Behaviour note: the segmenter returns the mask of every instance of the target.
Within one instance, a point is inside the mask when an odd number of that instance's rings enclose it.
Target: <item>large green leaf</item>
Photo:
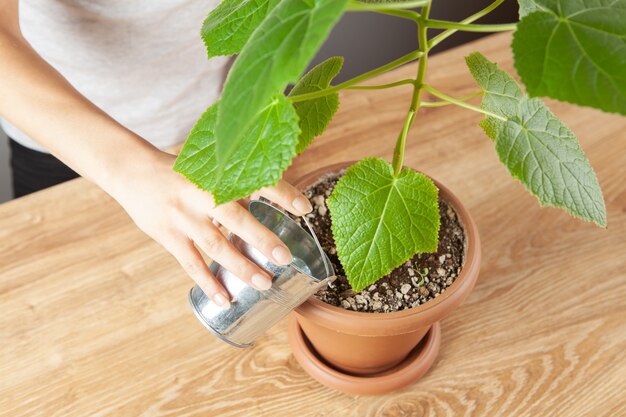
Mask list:
[[[382,159],[368,158],[350,167],[337,184],[328,200],[328,204],[332,218],[332,230],[339,258],[351,285],[355,291],[359,291],[390,272],[418,252],[434,252],[437,248],[439,227],[440,223],[438,208],[438,190],[430,179],[409,169],[404,169],[395,177],[392,166]]]
[[[295,82],[306,67],[344,11],[347,0],[282,0],[278,6],[271,12],[252,35],[233,66],[226,81],[218,114],[216,129],[217,142],[216,147],[218,160],[228,161],[240,144],[243,131],[247,130],[253,116],[269,103],[276,94],[283,91],[289,82]]]
[[[602,193],[595,174],[587,158],[573,133],[537,98],[530,99],[524,94],[512,78],[479,53],[474,53],[466,58],[467,64],[474,78],[485,92],[482,107],[504,119],[488,116],[482,124],[486,132],[495,142],[496,150],[502,163],[506,166],[512,176],[520,180],[530,192],[538,198],[541,204],[563,208],[576,217],[596,223],[601,226],[606,226],[606,213]]]
[[[338,93],[332,93],[325,96],[314,99],[294,103],[299,119],[299,124],[301,129],[301,133],[296,152],[301,153],[310,144],[314,137],[322,134],[338,109],[339,101]],[[329,87],[331,81],[337,76],[341,69],[343,64],[343,57],[332,57],[316,66],[300,79],[291,91],[289,95],[294,96],[322,90]]]
[[[202,26],[201,35],[207,48],[208,56],[211,57],[223,55],[231,55],[240,52],[252,33],[259,25],[270,11],[277,5],[280,0],[223,0],[217,7],[210,12]]]
[[[517,71],[531,96],[547,96],[572,103],[594,107],[605,111],[626,114],[626,0],[520,0],[520,14],[522,18],[514,35],[512,46]]]
[[[269,106],[256,116],[231,160],[224,165],[216,158],[215,147],[215,128],[219,102],[209,107],[194,127],[177,159],[174,169],[186,176],[189,180],[205,190],[212,192],[217,203],[220,204],[247,196],[260,188],[275,184],[296,154],[295,149],[300,131],[295,110],[290,102],[282,95],[277,95]]]

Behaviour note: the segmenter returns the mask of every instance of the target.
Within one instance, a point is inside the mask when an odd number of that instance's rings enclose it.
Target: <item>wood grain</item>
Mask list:
[[[442,323],[443,343],[440,358],[428,375],[408,389],[382,397],[354,397],[331,391],[308,377],[295,361],[288,347],[285,320],[276,326],[251,349],[241,350],[222,343],[200,327],[187,305],[186,294],[191,283],[169,254],[137,230],[115,202],[83,178],[0,206],[0,416],[533,416],[626,416],[626,188],[626,119],[552,101],[549,106],[575,131],[598,174],[607,202],[609,225],[606,231],[573,219],[559,210],[540,207],[499,163],[492,144],[477,126],[480,115],[451,106],[421,111],[409,138],[406,162],[447,184],[468,205],[481,231],[484,252],[481,277],[469,300]],[[381,156],[389,159],[410,98],[410,89],[403,88],[374,92],[353,91],[341,93],[342,107],[327,133],[296,161],[286,176],[293,179],[322,165],[365,156]],[[432,58],[428,82],[452,95],[460,96],[476,90],[461,58],[477,49],[509,71],[512,67],[507,34],[487,38]],[[409,76],[416,70],[413,64],[375,80],[380,83]]]

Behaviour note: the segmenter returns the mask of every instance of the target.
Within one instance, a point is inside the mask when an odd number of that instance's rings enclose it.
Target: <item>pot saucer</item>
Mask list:
[[[356,376],[336,369],[330,366],[320,357],[304,334],[299,324],[293,315],[289,317],[288,329],[290,346],[297,361],[308,374],[323,385],[352,395],[380,395],[401,389],[419,380],[432,366],[439,352],[441,339],[440,324],[436,321],[422,340],[401,363],[388,370],[375,374],[364,376]]]

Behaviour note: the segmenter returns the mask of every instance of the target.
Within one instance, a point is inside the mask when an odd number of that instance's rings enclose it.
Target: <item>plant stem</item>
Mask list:
[[[377,10],[374,12],[381,14],[393,16],[407,19],[411,20],[415,22],[419,19],[420,14],[414,11],[406,10],[383,9],[385,10]]]
[[[349,3],[348,10],[365,11],[372,11],[415,21],[418,25],[419,49],[410,53],[387,64],[344,82],[321,90],[289,97],[292,102],[297,102],[315,99],[344,89],[365,90],[373,90],[390,88],[402,85],[413,84],[413,92],[410,106],[405,119],[403,127],[395,145],[392,164],[395,176],[399,175],[403,167],[404,155],[408,133],[415,119],[417,112],[421,106],[428,107],[436,107],[453,104],[505,121],[505,117],[470,104],[464,102],[483,93],[476,93],[456,99],[444,94],[424,83],[429,50],[459,30],[474,32],[491,32],[515,30],[517,23],[488,25],[470,24],[474,21],[487,14],[501,4],[505,0],[497,0],[485,8],[460,22],[451,22],[432,19],[428,19],[432,0],[409,1],[393,3],[362,3],[354,0]],[[356,84],[419,58],[416,79],[406,79],[386,84],[357,86]],[[421,102],[422,90],[426,90],[443,101],[431,102]],[[429,41],[427,35],[428,28],[442,28],[446,30]],[[402,9],[408,9],[422,6],[421,13]]]
[[[294,96],[288,96],[287,98],[293,102],[305,101],[324,96],[352,86],[358,83],[395,68],[421,57],[423,53],[420,51],[414,51],[389,63],[337,85],[321,90],[309,93],[302,94]]]
[[[414,120],[419,107],[421,94],[427,65],[428,56],[427,27],[425,22],[428,18],[430,10],[430,2],[422,8],[422,13],[418,21],[418,31],[419,51],[421,55],[417,71],[416,77],[413,83],[414,88],[410,106],[403,128],[395,144],[392,165],[394,172],[394,176],[398,176],[403,168],[404,155],[406,144],[406,139],[410,128]]]
[[[426,102],[420,102],[420,107],[439,107],[448,105],[452,104],[454,104],[448,101],[428,101]],[[484,93],[481,91],[458,98],[457,100],[460,101],[466,101],[481,95]]]
[[[348,6],[347,11],[373,11],[393,9],[410,9],[418,7],[423,7],[430,4],[430,0],[415,0],[411,1],[407,1],[391,3],[364,3],[356,1],[351,1]]]
[[[434,28],[453,29],[470,32],[495,32],[515,30],[518,23],[499,24],[495,24],[491,25],[487,24],[469,24],[436,20],[427,20],[426,24],[430,27]]]
[[[488,6],[474,14],[460,22],[462,23],[471,23],[488,14],[496,8],[506,0],[496,0]]]
[[[346,89],[353,90],[374,90],[391,88],[397,86],[409,84],[414,84],[416,80],[410,79],[406,79],[386,84],[378,85],[370,85],[354,86],[346,87]]]
[[[502,116],[473,105],[467,103],[458,99],[455,99],[442,93],[428,85],[423,84],[423,88],[428,91],[435,96],[441,99],[449,102],[456,105],[496,118],[502,121],[508,120]]]
[[[401,172],[403,165],[405,145],[406,143],[406,137],[415,117],[415,111],[410,109],[407,114],[403,128],[398,138],[394,149],[392,165],[394,170],[394,176],[397,176]]]
[[[488,14],[504,2],[504,0],[496,0],[491,4],[483,9],[461,21],[458,23],[466,24],[471,23]],[[458,29],[447,29],[447,30],[436,36],[429,41],[429,47],[431,48],[435,46],[450,36],[458,31]]]
[[[419,105],[421,93],[427,65],[429,46],[428,48],[427,27],[425,23],[428,18],[428,16],[430,9],[430,4],[422,9],[422,16],[419,23],[418,30],[418,34],[419,50],[422,54],[419,64],[414,86],[414,90],[411,102],[410,110],[417,111]]]

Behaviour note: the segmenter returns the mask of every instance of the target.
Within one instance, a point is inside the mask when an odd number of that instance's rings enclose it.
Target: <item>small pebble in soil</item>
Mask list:
[[[411,284],[406,283],[404,284],[403,284],[400,290],[401,293],[406,295],[412,287]]]
[[[329,304],[350,310],[366,312],[392,312],[416,307],[442,294],[454,281],[462,269],[464,257],[465,233],[453,208],[441,199],[439,205],[441,223],[438,249],[436,253],[417,254],[389,274],[359,293],[354,292],[347,281],[344,271],[339,262],[336,249],[330,228],[330,215],[325,201],[331,193],[337,180],[345,171],[325,176],[306,190],[305,194],[313,205],[314,211],[307,216],[324,250],[332,263],[337,275],[333,288],[323,288],[316,295],[319,299]]]

